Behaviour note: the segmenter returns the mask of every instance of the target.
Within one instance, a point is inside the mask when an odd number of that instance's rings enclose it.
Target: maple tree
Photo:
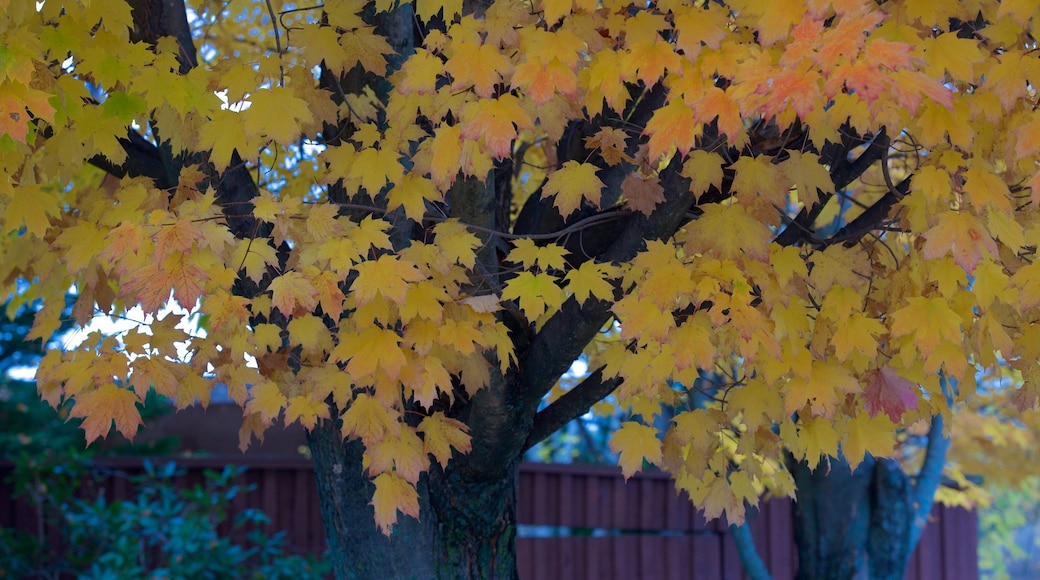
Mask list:
[[[150,324],[114,335],[94,334],[77,350],[48,352],[37,371],[40,394],[51,403],[71,398],[91,440],[115,427],[131,437],[140,423],[137,406],[150,388],[184,406],[206,402],[214,380],[244,406],[243,446],[281,417],[307,426],[337,575],[478,577],[515,576],[515,468],[524,450],[612,392],[637,418],[612,437],[626,476],[651,463],[669,471],[707,515],[737,523],[764,488],[792,495],[827,455],[838,456],[867,478],[891,454],[898,430],[924,422],[940,430],[951,403],[972,397],[975,370],[1005,361],[1024,379],[1014,403],[1027,409],[1040,398],[1037,208],[1040,204],[1035,2],[810,0],[651,1],[327,1],[320,5],[237,1],[1,2],[0,187],[4,292],[13,296],[12,309],[42,299],[30,338],[48,338],[60,325],[65,292],[75,285],[77,323],[139,307]],[[539,403],[580,355],[595,370],[540,411]],[[689,405],[699,372],[726,369],[707,406]],[[662,404],[680,409],[662,433],[652,425]],[[171,298],[187,312],[155,318]]]

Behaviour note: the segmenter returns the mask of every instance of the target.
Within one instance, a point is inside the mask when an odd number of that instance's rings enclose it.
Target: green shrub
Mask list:
[[[246,469],[229,465],[220,472],[206,471],[204,484],[178,491],[172,479],[180,473],[173,462],[156,467],[146,461],[144,474],[129,477],[137,494],[132,500],[109,502],[97,487],[99,472],[84,453],[32,455],[25,453],[15,458],[15,467],[9,479],[18,494],[34,507],[38,520],[35,534],[3,529],[0,533],[0,576],[54,578],[70,574],[86,579],[147,578],[166,579],[321,578],[329,574],[328,564],[286,553],[282,533],[267,535],[259,528],[269,520],[261,511],[247,510],[236,515],[229,535],[218,534],[218,527],[228,519],[228,505],[238,495],[254,489],[233,484],[233,480]],[[245,542],[234,542],[234,536],[245,536]],[[87,500],[77,490],[86,490]]]

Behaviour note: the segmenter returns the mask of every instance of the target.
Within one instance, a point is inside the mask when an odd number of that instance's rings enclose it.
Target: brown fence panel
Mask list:
[[[617,468],[546,464],[525,464],[521,467],[517,510],[520,527],[517,554],[520,577],[526,580],[634,580],[739,580],[744,578],[734,544],[722,522],[706,522],[684,494],[677,494],[668,475],[660,473],[644,473],[625,481]],[[271,519],[267,532],[286,531],[286,543],[297,553],[321,554],[326,547],[312,467],[306,460],[239,457],[182,458],[176,461],[187,472],[176,480],[177,485],[189,487],[202,482],[204,469],[221,470],[227,463],[245,465],[250,469],[235,482],[241,485],[256,484],[256,491],[238,495],[231,504],[231,518],[247,508],[262,509]],[[967,580],[979,577],[976,553],[978,527],[976,515],[966,510],[937,506],[905,575],[910,580]],[[798,564],[793,537],[792,506],[789,500],[772,500],[748,517],[760,554],[776,580],[792,580]],[[11,486],[3,481],[11,468],[0,463],[0,525],[32,532],[36,524],[35,514],[26,502],[13,500]],[[126,477],[113,472],[100,483],[108,500],[129,499],[132,490]],[[141,473],[141,459],[115,458],[98,461],[116,472]]]

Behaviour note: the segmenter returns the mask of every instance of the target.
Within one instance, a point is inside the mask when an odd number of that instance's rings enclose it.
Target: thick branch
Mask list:
[[[197,66],[197,54],[187,17],[184,0],[126,0],[131,7],[135,26],[133,40],[153,45],[163,37],[172,37],[176,39],[179,48],[178,59],[181,74]]]
[[[525,371],[522,379],[524,404],[535,409],[541,398],[567,369],[610,318],[612,302],[590,299],[581,307],[572,296],[557,313],[551,317],[534,337],[521,362]],[[630,260],[640,251],[646,248],[646,240],[660,240],[672,235],[682,222],[694,199],[689,187],[689,180],[680,176],[678,172],[679,161],[677,157],[660,175],[666,198],[650,216],[634,215],[601,258],[606,261],[622,263]]]
[[[590,407],[610,394],[621,383],[621,379],[617,377],[604,379],[601,367],[589,375],[577,385],[571,389],[536,415],[530,433],[524,446],[525,451],[546,438],[570,421],[579,417],[588,411]]]

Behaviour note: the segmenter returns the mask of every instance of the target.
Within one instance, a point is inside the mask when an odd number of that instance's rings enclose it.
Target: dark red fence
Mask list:
[[[524,464],[521,468],[517,517],[521,526],[517,549],[521,577],[529,580],[578,579],[738,580],[743,577],[735,546],[721,522],[705,522],[685,496],[676,494],[668,476],[657,473],[641,474],[626,482],[616,468],[563,465]],[[186,472],[176,483],[188,487],[203,480],[203,469],[220,469],[227,463],[245,464],[250,468],[236,483],[257,485],[256,491],[235,497],[232,509],[260,508],[271,518],[270,531],[285,530],[288,544],[301,553],[321,554],[325,545],[312,468],[306,460],[239,457],[178,459]],[[906,578],[913,580],[974,580],[977,576],[977,520],[973,512],[937,506],[919,547],[910,563]],[[761,555],[776,580],[792,579],[796,568],[790,501],[777,500],[766,503],[752,519],[752,532]],[[0,525],[27,530],[35,529],[36,517],[28,503],[13,500],[10,485],[0,482]],[[113,473],[100,484],[109,500],[130,497],[132,486],[126,477]],[[104,459],[102,463],[120,472],[140,473],[141,459]],[[0,466],[0,481],[9,473],[9,467]]]

